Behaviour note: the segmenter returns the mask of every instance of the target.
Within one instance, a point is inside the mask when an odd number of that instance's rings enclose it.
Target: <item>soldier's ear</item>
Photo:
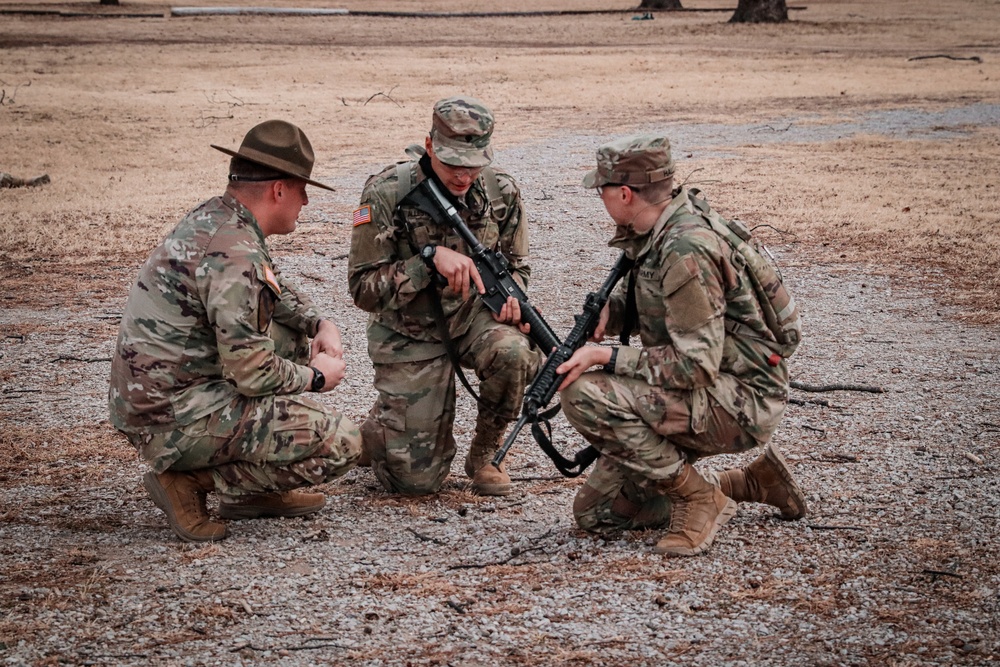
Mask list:
[[[285,187],[285,183],[281,180],[276,180],[271,182],[271,186],[267,191],[267,195],[274,203],[278,203],[283,199]]]

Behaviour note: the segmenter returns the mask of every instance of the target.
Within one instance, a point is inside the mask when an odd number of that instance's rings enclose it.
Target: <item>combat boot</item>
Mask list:
[[[254,494],[243,496],[221,498],[219,506],[219,514],[222,518],[231,519],[251,519],[261,517],[299,517],[317,512],[325,506],[326,496],[321,493],[305,493],[297,491],[288,491],[281,493],[275,493]]]
[[[226,524],[212,521],[208,513],[206,503],[206,495],[215,489],[210,469],[203,470],[182,472],[168,471],[158,474],[148,471],[143,478],[144,485],[155,505],[166,514],[170,526],[181,539],[188,542],[205,542],[222,540],[228,535]]]
[[[660,539],[654,548],[654,552],[672,556],[693,556],[706,551],[711,545],[720,527],[729,521],[736,514],[737,504],[723,494],[720,489],[706,480],[689,463],[684,463],[679,474],[667,482],[662,488],[672,504],[670,524],[666,535]]]
[[[807,513],[806,499],[779,451],[768,444],[761,455],[744,468],[728,470],[718,474],[721,491],[727,496],[737,502],[757,502],[769,504],[779,509],[781,518],[791,520],[803,518]]]
[[[641,490],[632,481],[626,481],[619,493],[612,502],[610,509],[612,514],[624,520],[623,527],[629,529],[637,529],[658,528],[664,526],[669,521],[671,514],[671,503],[668,497]]]
[[[492,465],[492,458],[501,446],[506,424],[483,424],[482,420],[478,420],[475,435],[470,445],[470,449],[465,461],[465,472],[472,480],[472,489],[475,494],[487,496],[506,496],[512,492],[511,480],[505,469],[505,462],[498,468]]]

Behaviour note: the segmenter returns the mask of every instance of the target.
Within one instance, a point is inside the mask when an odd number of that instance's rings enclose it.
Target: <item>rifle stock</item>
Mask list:
[[[563,458],[551,444],[551,440],[537,422],[544,421],[548,430],[548,420],[558,412],[560,405],[545,413],[540,413],[553,398],[566,374],[557,374],[555,370],[591,338],[599,322],[601,313],[617,283],[625,273],[629,271],[634,263],[622,253],[598,291],[589,293],[586,298],[582,313],[574,316],[574,327],[564,341],[550,354],[526,391],[523,400],[521,416],[492,460],[494,466],[499,467],[522,428],[530,421],[534,438],[564,476],[571,477],[579,476],[599,455],[593,448],[588,447],[576,453],[573,461]]]

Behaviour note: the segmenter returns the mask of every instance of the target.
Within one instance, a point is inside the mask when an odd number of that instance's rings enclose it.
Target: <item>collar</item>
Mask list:
[[[621,249],[631,259],[638,261],[647,254],[657,239],[663,235],[668,227],[671,219],[681,208],[686,208],[693,212],[686,188],[681,188],[672,198],[649,230],[638,234],[631,225],[623,227],[618,226],[614,235],[607,245],[611,247]]]

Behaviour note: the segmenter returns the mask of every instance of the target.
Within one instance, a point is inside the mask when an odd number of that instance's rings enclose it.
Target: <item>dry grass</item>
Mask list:
[[[91,480],[96,483],[109,473],[109,463],[132,461],[136,458],[135,452],[123,437],[107,425],[90,424],[68,429],[38,429],[10,426],[0,429],[0,482],[9,487],[43,485],[58,488],[74,481]],[[72,460],[67,460],[67,452],[72,452]],[[9,512],[17,512],[17,508],[9,508]]]
[[[236,145],[248,126],[266,117],[287,116],[309,130],[319,158],[314,176],[345,180],[358,191],[367,170],[400,154],[399,148],[421,137],[432,100],[454,92],[458,80],[493,105],[500,121],[495,139],[500,147],[577,128],[611,134],[614,127],[663,122],[748,122],[820,112],[847,119],[858,111],[891,108],[941,108],[996,101],[1000,66],[994,57],[977,64],[943,61],[907,62],[907,56],[937,52],[989,55],[997,19],[990,3],[956,0],[938,4],[833,2],[812,5],[785,26],[729,26],[719,13],[660,14],[657,21],[635,24],[626,15],[565,18],[425,19],[417,31],[406,21],[355,17],[327,19],[205,17],[200,19],[74,21],[12,15],[0,27],[0,45],[10,45],[0,66],[0,81],[22,83],[14,102],[0,106],[0,145],[5,145],[3,169],[23,175],[50,172],[51,186],[0,192],[0,251],[5,305],[85,304],[88,296],[122,292],[138,262],[187,209],[221,189],[224,158],[207,144]],[[992,269],[999,245],[994,162],[1000,140],[996,128],[971,128],[963,138],[933,141],[871,136],[817,144],[739,147],[739,157],[702,163],[715,200],[754,222],[766,222],[796,233],[804,252],[819,262],[871,262],[902,280],[926,280],[968,320],[996,324],[1000,281]],[[347,225],[316,224],[277,245],[292,252],[324,244],[346,245]],[[379,9],[456,11],[470,8],[459,0],[417,3],[402,1],[380,4]],[[331,221],[346,220],[357,191],[322,210]],[[565,9],[566,2],[511,0],[504,9]],[[258,46],[247,67],[232,64],[248,33]],[[163,4],[130,2],[135,10],[165,11]],[[553,182],[575,181],[577,174],[552,174]],[[66,289],[32,290],[42,280]],[[342,7],[367,8],[362,0],[348,0]],[[606,8],[595,0],[572,8]],[[715,1],[693,3],[694,7],[725,6]],[[460,49],[477,43],[474,58]],[[10,8],[34,5],[0,2]]]

